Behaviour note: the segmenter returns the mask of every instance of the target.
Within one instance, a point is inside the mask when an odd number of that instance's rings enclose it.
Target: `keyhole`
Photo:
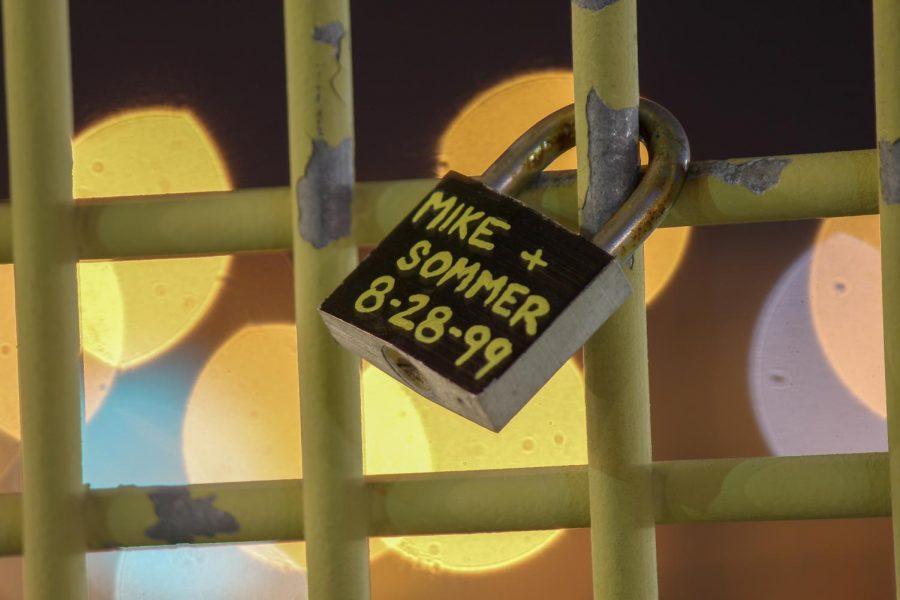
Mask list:
[[[430,389],[427,381],[416,367],[407,359],[395,350],[389,347],[384,347],[382,353],[387,362],[402,381],[411,387],[421,392],[424,392]]]

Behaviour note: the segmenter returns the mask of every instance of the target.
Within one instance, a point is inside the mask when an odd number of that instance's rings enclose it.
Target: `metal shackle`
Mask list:
[[[639,121],[641,137],[647,145],[650,162],[636,187],[625,202],[592,238],[592,242],[620,261],[628,258],[660,223],[673,204],[683,185],[690,157],[689,143],[681,124],[666,108],[642,97],[639,107]],[[481,182],[501,194],[514,195],[526,188],[545,168],[564,152],[575,146],[574,105],[569,105],[549,115],[534,125],[514,142],[481,176]]]

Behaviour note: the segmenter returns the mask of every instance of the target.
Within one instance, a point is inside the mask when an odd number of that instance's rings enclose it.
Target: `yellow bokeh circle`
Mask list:
[[[79,271],[83,300],[81,308],[83,345],[88,352],[113,366],[129,367],[155,357],[178,342],[205,314],[221,288],[230,261],[228,257],[191,258],[82,264]],[[106,118],[79,133],[73,141],[74,162],[73,177],[76,198],[90,198],[229,190],[232,186],[225,163],[217,146],[198,119],[190,111],[171,108],[145,108],[126,111]],[[118,286],[108,286],[112,278]]]
[[[284,324],[246,326],[226,341],[204,367],[191,394],[183,425],[183,451],[187,477],[192,483],[279,479],[296,479],[302,475],[300,455],[300,410],[295,327]],[[364,409],[366,467],[369,474],[429,471],[431,465],[428,444],[419,416],[408,399],[367,394]],[[285,555],[296,564],[305,565],[304,544],[252,545],[250,551],[277,564],[279,555]],[[374,544],[373,552],[382,549],[380,544]]]
[[[183,425],[183,454],[188,478],[192,483],[295,478],[302,475],[300,456],[300,406],[294,326],[283,324],[246,326],[224,343],[204,367],[191,394]],[[362,375],[364,455],[366,474],[401,473],[572,464],[583,464],[586,460],[582,379],[576,366],[569,362],[499,435],[478,427],[425,400],[373,366],[365,368]],[[499,567],[521,559],[538,550],[557,534],[551,531],[454,536],[424,536],[385,539],[373,542],[373,555],[387,546],[415,560],[448,569],[478,570]],[[250,547],[253,554],[278,562],[278,556],[286,556],[296,565],[305,565],[302,543]]]
[[[18,385],[17,337],[16,328],[13,267],[9,265],[0,265],[0,433],[16,440],[20,440],[20,419]],[[100,407],[112,384],[116,373],[113,367],[89,355],[84,355],[85,418],[90,419]],[[98,273],[97,281],[103,281],[105,289],[113,289],[116,284],[115,280],[103,279],[109,274]],[[5,462],[0,456],[0,463]]]
[[[479,175],[521,134],[546,115],[573,102],[573,76],[569,70],[548,70],[521,75],[503,80],[472,98],[455,116],[440,138],[437,149],[437,174],[441,176],[450,169],[469,175]],[[688,245],[690,227],[659,229],[651,235],[645,245],[645,262],[646,302],[650,303],[665,287],[677,270]],[[561,156],[550,166],[550,170],[576,169],[576,155],[574,149]],[[647,161],[646,150],[641,146],[642,160]]]
[[[509,423],[500,433],[495,433],[466,420],[427,400],[375,368],[367,370],[364,391],[367,398],[373,393],[390,398],[408,398],[421,417],[429,444],[433,471],[464,471],[586,464],[587,458],[583,379],[577,366],[570,359]],[[558,531],[525,531],[463,535],[439,535],[386,539],[386,543],[414,559],[443,569],[471,571],[505,567],[535,553],[558,535]]]
[[[832,368],[844,384],[865,406],[883,418],[886,414],[886,393],[885,389],[881,281],[880,238],[879,220],[877,216],[835,218],[823,220],[816,237],[812,253],[809,287],[812,318],[819,343]]]
[[[84,351],[85,418],[89,419],[98,410],[114,380],[117,368],[132,365],[157,355],[178,341],[205,312],[217,293],[228,264],[228,257],[193,259],[79,263],[78,272],[81,338]],[[162,108],[130,110],[107,118],[79,133],[73,141],[73,185],[77,197],[87,198],[230,189],[231,185],[220,151],[190,111]],[[0,266],[0,433],[18,441],[20,432],[13,270],[9,264]]]

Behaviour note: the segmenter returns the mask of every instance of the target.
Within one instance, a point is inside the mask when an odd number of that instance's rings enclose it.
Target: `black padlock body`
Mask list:
[[[598,247],[514,199],[495,192],[475,180],[451,171],[322,304],[320,311],[334,333],[336,321],[351,326],[335,338],[348,347],[347,331],[369,336],[389,350],[385,356],[395,376],[426,396],[447,395],[432,390],[434,382],[414,372],[416,364],[423,365],[460,390],[477,397],[508,371],[614,262],[613,258]],[[554,363],[550,376],[569,356],[547,358]],[[362,354],[371,359],[375,347]],[[572,337],[573,323],[565,328]],[[584,339],[592,333],[592,329],[584,331]]]

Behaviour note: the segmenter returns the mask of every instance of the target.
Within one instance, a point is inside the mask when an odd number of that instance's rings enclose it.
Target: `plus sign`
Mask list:
[[[537,249],[534,253],[530,253],[527,251],[522,251],[520,255],[521,258],[528,263],[527,267],[529,271],[532,271],[535,266],[545,267],[549,264],[542,259],[542,249]]]

